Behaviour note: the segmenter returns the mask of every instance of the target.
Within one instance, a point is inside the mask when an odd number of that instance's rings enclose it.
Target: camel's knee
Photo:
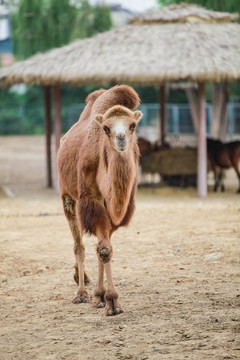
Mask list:
[[[109,242],[101,241],[100,241],[97,246],[97,254],[101,262],[106,263],[110,261],[112,257],[113,252],[111,244]]]
[[[75,200],[74,200],[68,195],[64,195],[62,199],[63,201],[64,211],[67,217],[71,217],[75,216],[76,211],[75,210],[76,204]]]

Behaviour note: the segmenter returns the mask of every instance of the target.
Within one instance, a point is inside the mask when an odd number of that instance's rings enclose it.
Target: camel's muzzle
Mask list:
[[[116,140],[115,145],[117,151],[122,152],[126,151],[128,148],[128,143],[125,139],[123,140]]]

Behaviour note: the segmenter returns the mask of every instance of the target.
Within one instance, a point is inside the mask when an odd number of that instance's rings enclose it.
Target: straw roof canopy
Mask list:
[[[222,12],[211,11],[197,5],[181,3],[180,5],[171,5],[167,7],[146,13],[142,15],[135,17],[130,20],[130,23],[151,23],[155,22],[160,23],[178,22],[179,23],[184,22],[194,23],[196,22],[219,23],[235,21],[239,17],[238,14],[234,14],[230,13]]]
[[[76,41],[66,46],[52,50],[46,53],[36,55],[26,60],[0,70],[0,86],[8,86],[19,83],[50,85],[63,83],[75,85],[94,84],[124,83],[143,85],[150,85],[179,80],[224,82],[240,79],[240,25],[231,21],[235,20],[235,15],[210,11],[195,6],[191,7],[171,6],[135,19],[132,24],[103,33],[91,38]]]

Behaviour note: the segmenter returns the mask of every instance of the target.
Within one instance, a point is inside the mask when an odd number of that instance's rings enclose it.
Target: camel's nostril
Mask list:
[[[116,136],[119,141],[124,141],[126,139],[126,135],[122,133],[120,134],[119,134]]]

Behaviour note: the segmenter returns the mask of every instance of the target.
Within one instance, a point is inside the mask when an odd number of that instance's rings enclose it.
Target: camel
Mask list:
[[[215,182],[214,187],[214,191],[215,193],[220,185],[222,193],[226,190],[223,181],[224,173],[224,169],[228,169],[233,167],[236,173],[239,182],[239,186],[237,191],[240,195],[240,172],[239,168],[240,156],[240,141],[236,141],[227,143],[223,143],[219,140],[207,138],[207,151],[212,170],[214,173],[214,178]],[[219,167],[219,172],[218,170]]]
[[[135,208],[135,195],[137,187],[137,174],[139,158],[139,151],[134,130],[142,116],[141,111],[135,110],[140,102],[138,95],[130,86],[120,85],[107,90],[101,89],[90,94],[86,100],[86,106],[79,119],[62,139],[58,155],[58,167],[60,191],[65,215],[68,221],[74,239],[75,269],[74,279],[79,285],[79,289],[72,303],[88,303],[90,299],[85,287],[89,280],[85,270],[85,250],[82,238],[84,233],[96,236],[98,241],[96,250],[98,259],[98,277],[93,296],[93,305],[98,308],[105,307],[105,314],[109,316],[118,315],[124,311],[118,299],[118,294],[113,285],[111,266],[111,260],[113,252],[111,242],[111,235],[121,226],[127,226],[132,218]],[[104,286],[104,271],[107,279],[107,287]]]

